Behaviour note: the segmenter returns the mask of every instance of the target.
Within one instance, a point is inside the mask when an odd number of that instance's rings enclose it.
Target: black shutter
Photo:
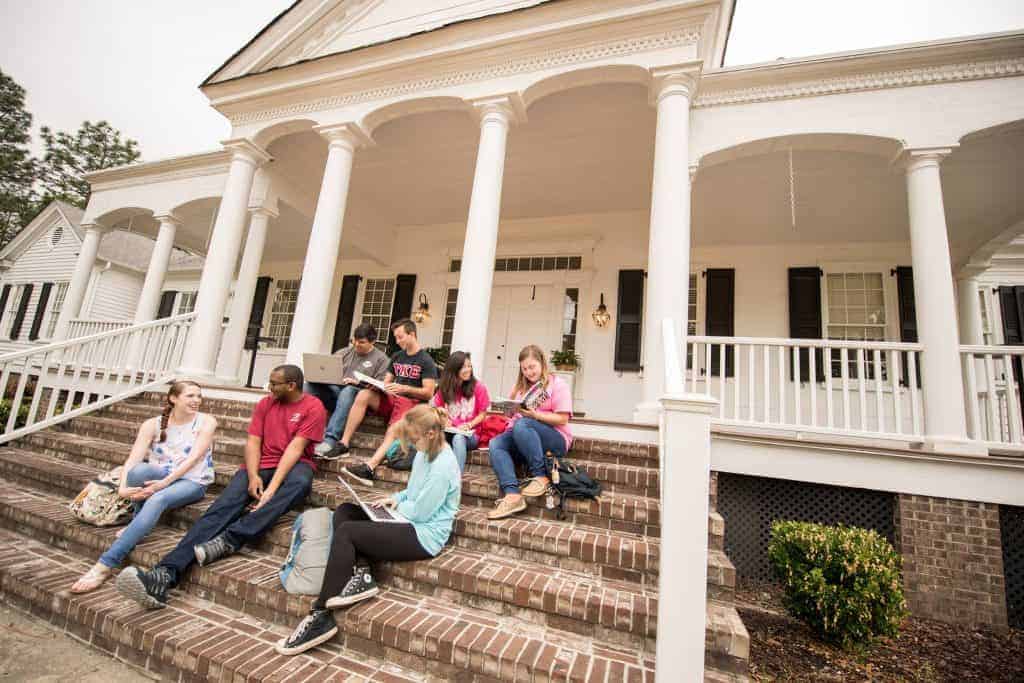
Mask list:
[[[396,283],[391,316],[389,324],[387,352],[390,356],[399,349],[390,328],[394,323],[411,317],[416,278],[416,274],[401,274],[396,277]]]
[[[912,267],[900,266],[896,270],[900,341],[906,343],[917,343],[918,339],[915,297]],[[901,360],[901,379],[904,386],[908,385],[908,355],[903,352]],[[916,369],[917,386],[921,388],[921,369],[919,363]],[[954,330],[954,335],[958,332]]]
[[[162,292],[157,314],[157,319],[169,318],[172,315],[174,306],[175,298],[178,292],[173,289]]]
[[[14,319],[11,329],[10,339],[15,340],[19,338],[21,330],[34,286],[33,284],[27,284],[24,288],[21,300]]]
[[[53,284],[48,282],[42,285],[40,296],[28,337],[28,339],[33,341],[38,339],[46,309]]]
[[[821,286],[820,279],[823,271],[816,267],[800,267],[788,269],[789,322],[790,337],[796,339],[822,339]],[[799,381],[808,382],[810,361],[807,349],[801,349],[799,353],[800,373]],[[824,381],[824,359],[821,349],[815,349],[815,381],[820,382]],[[791,366],[790,380],[794,374]]]
[[[711,336],[731,337],[735,335],[734,322],[735,269],[708,269],[705,274],[706,282],[706,335]],[[717,377],[720,373],[720,351],[717,345],[713,345],[711,351],[711,363],[710,374]],[[725,371],[727,377],[734,376],[734,349],[730,346],[726,346]]]
[[[614,362],[614,371],[641,371],[641,353],[644,282],[644,272],[640,270],[620,270],[618,281],[618,298],[616,314],[616,328]]]
[[[0,292],[0,318],[2,318],[3,314],[6,310],[7,303],[10,295],[11,288],[11,284],[5,284]]]
[[[259,336],[262,329],[264,315],[271,282],[272,278],[268,276],[259,276],[257,280],[246,333],[246,338],[244,344],[244,349],[252,351],[255,346],[254,339]]]
[[[351,334],[359,283],[362,278],[358,275],[345,275],[342,280],[342,284],[337,311],[336,323],[332,346],[332,353],[348,345]]]
[[[1008,345],[1019,345],[1024,343],[1024,332],[1018,304],[1018,298],[1022,288],[1018,287],[999,287],[998,292],[1003,323],[1004,343]]]

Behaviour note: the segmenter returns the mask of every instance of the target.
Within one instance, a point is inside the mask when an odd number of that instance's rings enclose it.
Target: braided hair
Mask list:
[[[169,389],[164,401],[164,405],[161,412],[159,437],[157,440],[158,443],[166,441],[167,436],[166,432],[169,418],[174,406],[170,398],[179,396],[188,386],[192,386],[202,388],[196,383],[189,380],[180,380],[173,383]]]

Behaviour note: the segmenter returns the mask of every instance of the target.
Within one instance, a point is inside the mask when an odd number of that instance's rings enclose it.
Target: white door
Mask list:
[[[553,334],[557,337],[558,323],[557,316],[553,310],[553,287],[549,285],[541,286],[522,286],[496,287],[492,292],[491,307],[488,326],[487,349],[483,378],[491,393],[496,396],[507,396],[512,389],[518,376],[518,354],[523,347],[529,344],[538,344],[547,355],[556,345],[552,339]]]

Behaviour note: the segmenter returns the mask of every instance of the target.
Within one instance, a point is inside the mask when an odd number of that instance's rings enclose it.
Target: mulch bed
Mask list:
[[[985,629],[973,629],[928,619],[911,617],[906,619],[897,638],[880,640],[865,652],[847,652],[818,640],[806,626],[785,614],[778,587],[763,585],[737,586],[736,606],[751,638],[750,675],[752,681],[983,681],[1024,681],[1024,631],[1012,630],[1004,634]]]

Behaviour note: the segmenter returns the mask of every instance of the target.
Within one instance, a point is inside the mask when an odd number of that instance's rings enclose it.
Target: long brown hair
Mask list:
[[[170,399],[179,396],[189,386],[193,386],[202,390],[198,383],[188,380],[180,380],[172,383],[165,398],[160,420],[160,429],[158,443],[165,441],[167,437],[166,433],[169,417],[173,409],[173,404]]]
[[[439,391],[445,404],[455,403],[460,397],[469,398],[473,397],[477,380],[474,373],[464,383],[459,376],[466,360],[471,360],[470,354],[462,351],[456,351],[450,355],[444,366],[440,379]]]
[[[520,352],[518,357],[519,367],[517,379],[511,393],[511,397],[525,393],[532,385],[526,378],[522,371],[522,362],[528,358],[534,358],[541,364],[541,375],[539,381],[542,387],[547,387],[549,375],[549,367],[544,352],[539,346],[531,344],[523,348]]]
[[[426,453],[429,462],[433,461],[436,456],[442,451],[446,444],[444,433],[446,414],[444,410],[427,404],[420,404],[411,409],[406,413],[398,424],[398,438],[404,451],[408,452],[410,444],[415,450],[415,445],[411,443],[411,434],[414,432],[421,436],[426,436],[429,432],[434,431],[434,435],[428,438]]]

